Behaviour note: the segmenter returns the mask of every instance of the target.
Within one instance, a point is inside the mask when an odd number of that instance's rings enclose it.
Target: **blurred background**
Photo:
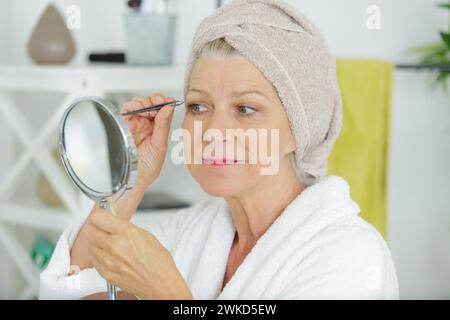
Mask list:
[[[85,217],[91,204],[71,184],[61,167],[57,150],[57,131],[61,113],[75,97],[93,94],[105,97],[119,106],[133,96],[159,92],[181,99],[184,68],[192,37],[201,20],[226,1],[200,0],[159,1],[95,0],[0,0],[0,299],[33,299],[37,297],[39,272],[47,263],[60,233],[65,227]],[[339,78],[344,100],[344,128],[329,162],[329,173],[342,175],[349,180],[352,195],[362,208],[361,215],[375,226],[387,240],[397,269],[401,299],[450,299],[450,95],[447,79],[450,73],[450,1],[406,0],[287,0],[313,21],[323,33],[337,61]],[[182,166],[166,161],[162,174],[147,195],[134,219],[140,225],[156,223],[183,207],[207,197]],[[172,129],[180,127],[183,111],[175,115]]]

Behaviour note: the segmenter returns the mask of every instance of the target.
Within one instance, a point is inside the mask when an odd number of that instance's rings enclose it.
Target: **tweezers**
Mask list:
[[[173,104],[174,107],[178,106],[184,103],[185,102],[180,100],[176,100],[174,101],[168,102],[160,104],[153,106],[135,110],[123,113],[121,113],[122,116],[126,116],[134,114],[152,111],[159,110],[164,106]]]

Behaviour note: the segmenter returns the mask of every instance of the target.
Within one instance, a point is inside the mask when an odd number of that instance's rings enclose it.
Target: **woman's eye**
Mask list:
[[[204,106],[200,104],[190,104],[189,107],[190,111],[195,114],[198,114],[206,111],[207,108]]]
[[[256,109],[252,107],[248,106],[239,106],[238,109],[240,114],[245,116],[249,116],[255,113],[256,111]]]
[[[189,105],[188,106],[189,110],[191,113],[196,115],[201,114],[207,111],[208,109],[209,108],[201,104],[191,104]],[[257,110],[255,108],[248,106],[239,106],[237,109],[239,113],[239,115],[244,116],[250,116],[254,114]]]

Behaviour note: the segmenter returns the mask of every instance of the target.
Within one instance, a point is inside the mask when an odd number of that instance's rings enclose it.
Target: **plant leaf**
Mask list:
[[[441,88],[443,91],[443,92],[447,94],[448,92],[448,79],[450,75],[450,72],[448,71],[441,71],[437,77],[436,79],[436,83],[440,83],[441,84]]]
[[[442,39],[449,49],[450,49],[450,33],[448,32],[440,32],[441,37]]]
[[[437,42],[433,43],[411,48],[407,50],[407,53],[410,54],[418,54],[431,52],[436,51],[443,48],[442,42]]]
[[[443,8],[450,9],[450,3],[445,4],[447,3],[444,3],[436,5],[441,8]]]
[[[447,62],[445,59],[448,50],[444,45],[443,47],[445,48],[442,48],[433,52],[425,54],[422,55],[420,61],[421,64],[430,64],[443,63]]]

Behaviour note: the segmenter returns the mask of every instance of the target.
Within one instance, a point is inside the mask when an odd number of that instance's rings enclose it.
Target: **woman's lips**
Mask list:
[[[213,159],[203,158],[203,164],[210,166],[228,166],[236,164],[242,164],[243,162],[238,160],[232,159],[225,159],[227,158],[221,159]]]

